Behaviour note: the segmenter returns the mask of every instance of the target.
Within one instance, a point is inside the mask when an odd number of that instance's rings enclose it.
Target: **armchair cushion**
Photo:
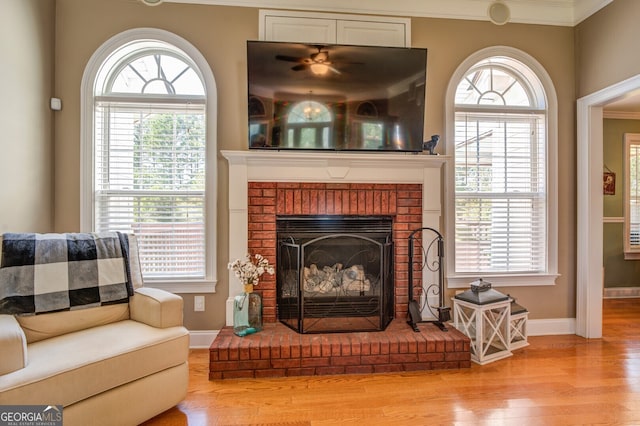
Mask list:
[[[129,319],[129,306],[126,304],[117,304],[73,311],[65,311],[38,315],[24,316],[15,316],[18,322],[22,328],[29,344],[42,340],[77,331]]]
[[[10,315],[0,315],[0,349],[0,375],[19,370],[25,367],[27,363],[27,343],[25,335],[20,326],[14,317]]]

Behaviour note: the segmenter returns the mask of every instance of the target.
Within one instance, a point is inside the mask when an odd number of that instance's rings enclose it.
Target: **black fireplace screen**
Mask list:
[[[277,272],[277,311],[279,320],[299,333],[316,333],[358,331],[373,331],[385,329],[393,317],[393,267],[392,218],[385,216],[309,216],[297,217],[283,216],[277,218],[276,227],[278,241]]]

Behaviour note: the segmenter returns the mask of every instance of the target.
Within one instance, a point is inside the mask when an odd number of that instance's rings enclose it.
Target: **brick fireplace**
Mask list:
[[[277,216],[326,215],[381,216],[393,216],[393,236],[395,247],[394,271],[395,318],[405,319],[407,315],[408,293],[407,270],[407,238],[412,230],[420,227],[422,223],[422,184],[333,183],[281,182],[248,182],[248,249],[250,253],[260,253],[271,259],[276,259],[276,242],[275,233]],[[274,276],[265,275],[260,282],[260,291],[263,297],[263,317],[265,322],[276,322],[276,284]]]
[[[376,332],[332,333],[309,336],[299,334],[276,321],[276,282],[274,277],[264,274],[257,289],[262,294],[265,331],[241,338],[233,335],[233,297],[242,291],[239,281],[229,271],[229,296],[226,307],[226,327],[219,333],[210,350],[210,378],[251,377],[309,374],[328,374],[468,367],[470,363],[469,340],[453,328],[445,334],[431,324],[421,324],[417,334],[406,324],[408,297],[407,264],[407,238],[412,230],[422,227],[441,228],[441,174],[448,157],[406,153],[353,153],[282,151],[221,151],[229,165],[229,260],[243,257],[247,253],[261,253],[274,262],[276,257],[276,217],[286,215],[340,215],[393,216],[394,266],[394,319],[386,331]],[[421,279],[433,281],[432,273],[425,269]],[[425,311],[422,318],[431,319],[431,314]]]
[[[410,229],[421,227],[441,228],[442,203],[441,172],[449,157],[407,153],[365,153],[274,151],[251,150],[247,151],[222,151],[223,157],[227,159],[229,168],[229,245],[228,260],[241,258],[248,252],[258,251],[275,261],[275,215],[280,214],[371,214],[375,215],[390,214],[395,218],[394,229],[397,255],[396,268],[405,268],[406,252],[402,252],[402,244]],[[264,314],[268,321],[275,321],[275,280],[266,274],[260,284],[266,308]],[[233,297],[242,292],[241,283],[228,271],[229,293],[226,306],[226,325],[233,325]],[[406,314],[407,288],[405,275],[403,283],[396,286],[396,319]],[[399,269],[396,278],[401,280],[406,271]]]

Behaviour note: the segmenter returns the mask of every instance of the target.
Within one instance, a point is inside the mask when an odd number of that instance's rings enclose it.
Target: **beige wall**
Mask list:
[[[638,53],[638,40],[640,40],[640,26],[638,22],[640,15],[640,2],[636,0],[615,0],[576,27],[576,64],[578,72],[577,77],[577,97],[580,98],[634,76],[640,73],[640,57]]]
[[[412,42],[414,46],[428,48],[427,103],[426,134],[444,134],[444,102],[449,79],[461,62],[476,51],[490,46],[503,45],[517,48],[534,57],[546,70],[550,76],[557,92],[559,109],[558,149],[559,179],[559,270],[560,275],[555,286],[527,288],[499,288],[500,291],[516,297],[520,303],[529,309],[531,319],[550,318],[575,318],[575,283],[576,253],[575,246],[576,188],[575,149],[574,72],[573,29],[564,27],[508,24],[504,26],[497,26],[487,22],[432,19],[412,19]]]
[[[55,229],[60,232],[79,230],[80,83],[85,66],[95,50],[110,37],[124,30],[137,27],[157,27],[173,32],[190,41],[208,60],[217,82],[219,98],[218,149],[246,149],[246,84],[245,41],[258,38],[258,9],[167,3],[157,7],[146,7],[132,0],[57,0],[56,35],[56,92],[63,100],[65,107],[56,117]],[[532,312],[530,318],[575,318],[575,194],[574,35],[573,28],[508,24],[500,27],[484,22],[429,19],[412,20],[412,38],[414,46],[429,48],[428,68],[426,134],[444,134],[444,96],[450,75],[467,56],[484,47],[495,45],[509,45],[523,50],[533,56],[546,68],[556,87],[559,102],[560,226],[560,277],[556,286],[550,287],[500,289],[514,296]],[[185,295],[186,323],[190,329],[218,329],[224,325],[224,312],[228,289],[226,269],[228,245],[228,237],[226,232],[228,189],[226,162],[218,158],[218,279],[218,293],[207,296],[205,313],[193,313],[193,295]]]
[[[45,232],[50,230],[52,225],[52,178],[53,114],[49,108],[49,99],[53,96],[54,66],[53,60],[54,20],[55,0],[2,0],[0,7],[0,80],[2,87],[0,95],[0,127],[2,134],[0,141],[0,226],[0,232]]]

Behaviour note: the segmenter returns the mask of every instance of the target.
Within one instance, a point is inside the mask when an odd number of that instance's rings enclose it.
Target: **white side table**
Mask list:
[[[510,311],[511,309],[510,320],[510,349],[512,350],[521,348],[529,345],[528,340],[527,327],[528,313],[529,313],[527,309],[518,304],[515,301],[511,303]]]
[[[476,300],[472,297],[464,297],[471,294],[470,291],[459,294],[453,298],[454,316],[454,327],[470,338],[471,342],[471,360],[481,365],[511,356],[511,338],[510,333],[511,329],[510,312],[511,301],[509,297],[494,290],[489,290],[495,294],[490,294],[487,300]]]

